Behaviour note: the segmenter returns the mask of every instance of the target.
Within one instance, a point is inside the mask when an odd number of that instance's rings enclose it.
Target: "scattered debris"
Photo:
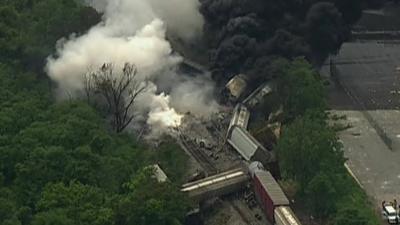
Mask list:
[[[269,123],[278,122],[282,122],[284,118],[283,119],[284,115],[283,106],[281,105],[276,111],[271,113],[268,117],[268,121]]]
[[[153,164],[155,165],[148,166],[154,169],[154,176],[157,180],[157,181],[161,183],[166,182],[168,178],[166,174],[164,172],[160,167],[158,164]]]

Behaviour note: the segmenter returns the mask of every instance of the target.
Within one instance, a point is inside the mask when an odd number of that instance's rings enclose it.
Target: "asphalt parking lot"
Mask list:
[[[325,76],[331,78],[331,84],[328,89],[329,102],[333,113],[348,117],[344,122],[351,125],[351,128],[339,133],[339,137],[344,146],[345,155],[348,159],[347,166],[378,207],[383,200],[391,201],[395,198],[400,201],[400,78],[400,41],[394,42],[387,42],[370,41],[364,42],[345,43],[337,56],[333,57],[335,77],[330,76],[329,62],[323,67],[321,73]]]
[[[382,128],[393,142],[393,146],[390,150],[378,134],[376,130],[371,125],[362,112],[358,111],[342,111],[332,111],[338,115],[347,115],[346,123],[349,123],[352,127],[340,133],[339,136],[344,146],[345,155],[348,159],[347,164],[350,169],[367,193],[374,201],[378,208],[383,200],[391,201],[395,198],[400,201],[400,149],[399,145],[400,141],[400,111],[390,110],[367,111]]]
[[[333,57],[333,61],[336,69],[336,76],[345,89],[349,90],[358,103],[366,110],[387,109],[400,109],[400,41],[381,42],[379,41],[370,41],[366,42],[360,42],[344,43],[337,56]],[[346,104],[346,97],[333,96],[332,100],[337,108]],[[340,92],[330,92],[339,94]]]

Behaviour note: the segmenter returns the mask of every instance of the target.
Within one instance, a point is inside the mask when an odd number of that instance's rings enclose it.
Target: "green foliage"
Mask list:
[[[360,189],[349,176],[344,166],[345,159],[343,153],[342,146],[338,141],[335,129],[327,124],[327,115],[324,111],[326,107],[323,85],[310,65],[301,58],[291,62],[284,60],[276,60],[271,67],[281,75],[278,79],[278,89],[284,101],[284,108],[287,120],[291,123],[284,128],[283,134],[276,147],[282,174],[285,179],[297,182],[300,186],[296,196],[306,203],[307,207],[312,214],[318,218],[332,218],[336,225],[353,224],[378,224],[378,220],[368,205],[367,197],[362,195]]]
[[[324,87],[320,79],[318,74],[307,61],[301,58],[298,58],[291,62],[283,59],[279,59],[273,63],[272,68],[274,68],[275,73],[280,74],[278,78],[278,90],[284,105],[284,111],[286,115],[286,118],[291,119],[301,116],[309,109],[317,109],[322,110],[326,108],[325,92]]]
[[[338,207],[338,211],[334,220],[334,225],[374,225],[381,224],[377,217],[376,217],[374,212],[368,207],[366,207],[366,205],[371,203],[364,201],[366,200],[358,200],[358,202],[349,201],[343,204]],[[364,196],[365,199],[368,196]]]
[[[177,180],[184,173],[184,158],[178,156],[180,153],[177,146],[171,142],[163,144],[158,151],[153,150],[144,155],[144,147],[134,143],[130,137],[110,135],[105,129],[101,118],[89,106],[79,102],[66,102],[49,107],[46,111],[41,112],[41,117],[24,128],[18,131],[18,135],[13,136],[7,145],[0,147],[1,155],[0,159],[1,171],[5,176],[5,180],[16,185],[15,190],[18,196],[19,204],[33,206],[39,201],[37,210],[47,209],[43,203],[47,198],[51,190],[64,191],[56,194],[68,194],[68,191],[76,192],[80,186],[74,183],[70,184],[69,189],[60,184],[42,189],[50,183],[77,181],[83,185],[88,185],[99,188],[103,191],[116,194],[121,190],[123,184],[139,169],[157,160],[161,163],[168,173]],[[40,221],[41,216],[54,216],[53,212],[47,212],[38,217],[34,221]],[[83,209],[77,209],[77,211],[67,211],[66,215],[75,218],[70,216]],[[159,188],[160,193],[168,190],[168,186]],[[142,191],[148,191],[152,188],[146,188]],[[54,204],[55,200],[48,200]],[[88,219],[87,222],[95,220]],[[177,161],[173,162],[175,157]],[[75,200],[70,198],[71,202]]]
[[[335,188],[335,184],[336,180],[334,180],[323,172],[321,172],[314,176],[305,189],[305,195],[309,197],[306,199],[306,203],[310,209],[314,212],[318,218],[325,217],[331,214],[335,209],[335,203],[338,197],[340,197],[338,192]]]
[[[308,112],[304,117],[296,119],[292,124],[285,128],[284,134],[281,139],[280,139],[276,148],[278,155],[282,173],[284,177],[291,178],[300,183],[300,184],[304,189],[307,185],[321,170],[336,173],[344,170],[343,166],[344,160],[343,152],[334,131],[328,127],[324,121],[317,120],[312,116],[314,112]]]
[[[125,184],[127,195],[120,197],[120,201],[118,205],[118,217],[122,224],[133,225],[179,225],[184,217],[185,210],[188,206],[186,199],[180,191],[178,187],[176,187],[169,182],[159,183],[152,175],[152,169],[144,169],[137,174],[136,177]]]
[[[40,200],[38,201],[36,209],[40,212],[39,216],[44,215],[48,216],[55,212],[61,212],[62,215],[73,222],[72,224],[93,225],[109,225],[113,224],[113,210],[108,205],[106,195],[101,189],[93,187],[72,181],[68,186],[64,185],[63,183],[49,184],[45,187]]]
[[[39,91],[35,87],[18,92],[19,86],[24,86],[24,82],[18,82],[25,76],[16,75],[13,79],[5,68],[0,79],[4,80],[1,90],[8,93],[10,97],[1,101],[0,116],[1,129],[0,162],[1,185],[7,186],[1,190],[7,194],[1,195],[0,214],[0,224],[7,224],[80,224],[113,224],[117,219],[114,215],[124,208],[103,205],[107,199],[125,199],[128,193],[122,193],[122,184],[126,183],[141,167],[158,162],[174,180],[179,180],[185,170],[185,160],[176,144],[169,141],[160,146],[159,150],[145,150],[148,148],[135,142],[132,137],[125,134],[120,135],[110,134],[105,128],[103,119],[92,108],[81,102],[68,102],[53,104]],[[172,189],[168,186],[161,186],[157,191],[165,195],[154,194],[152,199],[158,201],[158,197],[167,198],[171,189],[176,193],[177,189]],[[172,198],[179,203],[182,196],[175,194]],[[170,216],[169,208],[165,208],[163,212],[166,216]],[[132,205],[130,210],[135,210],[141,205]],[[152,191],[148,185],[142,192]],[[185,207],[174,210],[183,210],[179,213],[184,213]],[[91,201],[80,197],[87,196]],[[80,204],[87,201],[89,205]],[[131,221],[138,218],[130,217]],[[183,218],[179,215],[178,221]]]
[[[76,101],[54,103],[48,79],[42,76],[44,63],[47,56],[53,52],[57,40],[73,32],[83,32],[91,25],[99,21],[99,16],[93,9],[83,6],[72,0],[0,0],[0,184],[0,224],[9,225],[124,225],[119,221],[140,221],[143,215],[147,215],[144,224],[151,224],[153,220],[160,224],[180,224],[187,207],[186,200],[180,193],[176,183],[185,171],[185,158],[181,156],[180,148],[171,141],[166,142],[157,151],[137,142],[130,134],[114,134],[107,129],[104,119],[95,110],[85,103]],[[160,162],[173,183],[160,184],[154,183],[137,183],[134,189],[128,188],[125,184],[142,178],[141,168]],[[124,204],[130,206],[129,210],[124,208]]]
[[[94,110],[84,103],[78,102],[65,102],[40,109],[36,112],[23,107],[21,111],[27,112],[29,117],[33,113],[41,116],[31,118],[19,126],[11,126],[18,117],[9,119],[11,129],[2,131],[8,137],[0,148],[0,170],[3,183],[14,193],[15,197],[14,201],[5,200],[5,205],[0,206],[0,221],[4,222],[13,220],[23,219],[32,224],[53,224],[63,220],[65,224],[112,224],[119,219],[113,215],[123,215],[128,225],[132,220],[136,224],[144,214],[148,218],[140,224],[175,224],[182,220],[186,207],[183,196],[179,194],[179,189],[170,183],[159,185],[146,180],[124,191],[123,184],[132,179],[141,181],[141,173],[135,176],[139,169],[151,164],[160,163],[170,177],[172,181],[179,181],[185,170],[185,160],[177,145],[170,140],[161,145],[158,150],[147,150],[147,147],[134,142],[130,136],[110,134],[104,126],[104,122]],[[26,206],[36,212],[30,217],[28,212],[14,215],[18,208]],[[1,110],[3,118],[15,113],[18,108],[13,104],[8,111]],[[117,199],[118,201],[110,205],[106,199]],[[129,208],[121,207],[126,203]],[[132,215],[132,211],[141,212]],[[28,107],[24,102],[18,102]],[[139,204],[147,201],[145,205]]]
[[[338,209],[333,221],[335,225],[374,225],[381,224],[381,221],[376,217],[375,213],[371,207],[365,207],[370,205],[369,198],[353,179],[349,175],[347,180],[346,185],[349,186],[348,195],[340,199],[337,204],[337,209]]]
[[[85,7],[73,0],[42,0],[30,1],[26,0],[15,1],[3,0],[4,4],[0,5],[0,62],[10,63],[16,65],[22,65],[26,68],[33,69],[38,72],[41,72],[47,56],[51,54],[58,39],[65,37],[74,32],[78,33],[86,31],[92,25],[99,22],[99,15],[91,16],[86,15],[94,12]]]
[[[374,225],[379,224],[378,220],[373,211],[369,206],[368,198],[356,184],[347,172],[344,166],[345,159],[343,155],[342,145],[338,141],[335,131],[326,122],[327,117],[325,113],[319,109],[309,110],[302,116],[296,119],[289,125],[284,128],[283,134],[276,147],[282,174],[285,180],[296,181],[299,185],[299,190],[295,196],[305,202],[309,211],[318,218],[326,219],[329,218],[337,225],[351,224],[352,225]]]
[[[165,173],[170,174],[169,179],[174,182],[181,183],[183,182],[184,175],[186,175],[188,158],[186,154],[182,154],[182,150],[181,150],[179,145],[172,139],[164,136],[164,140],[162,144],[156,148],[155,161],[157,161],[161,168],[165,168]]]
[[[10,222],[18,220],[17,217],[16,210],[17,212],[17,206],[13,193],[10,189],[6,188],[0,188],[0,221],[1,221],[13,224]]]
[[[52,210],[48,212],[44,212],[36,214],[33,220],[32,225],[73,225],[75,224],[72,219],[68,218],[68,217],[64,211],[60,210]]]

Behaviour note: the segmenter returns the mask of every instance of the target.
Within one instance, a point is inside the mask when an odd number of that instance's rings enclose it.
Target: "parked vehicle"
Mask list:
[[[395,208],[390,204],[385,204],[383,207],[383,215],[387,220],[389,224],[397,224],[399,221],[399,216]]]

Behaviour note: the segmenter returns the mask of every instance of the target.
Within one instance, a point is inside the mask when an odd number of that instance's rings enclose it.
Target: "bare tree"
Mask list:
[[[89,72],[85,74],[83,78],[84,87],[84,91],[86,96],[86,99],[89,104],[91,103],[91,95],[94,94],[94,87],[93,80],[94,74],[93,72]]]
[[[131,123],[134,118],[134,107],[136,99],[139,95],[147,89],[148,85],[147,81],[137,81],[137,68],[132,64],[126,63],[122,69],[122,73],[114,72],[114,65],[106,62],[98,71],[87,73],[84,77],[84,88],[88,102],[90,99],[91,95],[99,96],[104,98],[109,112],[112,116],[112,124],[113,128],[117,133],[121,132]]]

